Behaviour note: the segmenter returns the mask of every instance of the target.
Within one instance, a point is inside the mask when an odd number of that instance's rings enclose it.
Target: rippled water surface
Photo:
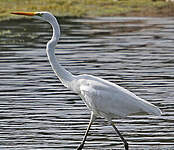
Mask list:
[[[81,74],[85,73],[95,75],[113,82],[126,88],[159,107],[163,112],[163,116],[158,117],[150,115],[139,115],[126,118],[118,118],[114,120],[118,128],[129,142],[131,150],[174,150],[174,18],[124,18],[120,17],[110,18],[105,18],[82,19],[70,18],[64,18],[60,19],[62,34],[60,41],[57,45],[56,50],[56,54],[58,61],[74,74]],[[80,144],[88,123],[90,115],[85,105],[79,97],[67,89],[58,81],[53,72],[48,61],[45,50],[46,42],[51,38],[51,29],[49,24],[36,20],[23,19],[21,20],[11,20],[4,22],[0,22],[0,149],[10,150],[41,149],[53,150],[58,149],[75,149]],[[85,145],[85,149],[112,149],[119,150],[123,149],[123,144],[110,126],[102,118],[98,118],[91,129]]]

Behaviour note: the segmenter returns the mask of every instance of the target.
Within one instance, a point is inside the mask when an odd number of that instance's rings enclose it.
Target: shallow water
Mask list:
[[[61,64],[74,74],[81,74],[85,73],[95,75],[113,82],[128,89],[143,98],[159,107],[163,112],[163,116],[158,117],[150,115],[141,115],[115,119],[117,126],[129,143],[132,150],[174,150],[174,67],[174,18],[161,18],[105,17],[103,18],[82,19],[72,18],[64,18],[60,19],[62,34],[59,44],[57,44],[56,52],[57,58]],[[86,107],[79,97],[64,87],[56,78],[48,62],[45,50],[45,44],[50,39],[51,33],[51,29],[48,24],[37,20],[22,19],[20,20],[11,20],[0,23],[0,149],[16,150],[45,149],[49,150],[58,149],[74,149],[79,145],[81,141],[89,121],[90,114]],[[94,124],[91,129],[85,145],[85,149],[123,149],[123,144],[110,126],[103,119],[99,118]]]

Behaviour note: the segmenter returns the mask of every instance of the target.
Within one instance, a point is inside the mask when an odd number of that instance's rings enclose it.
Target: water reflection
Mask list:
[[[165,114],[161,117],[155,117],[150,115],[132,116],[125,119],[118,118],[115,121],[118,127],[130,144],[130,148],[139,150],[143,149],[147,150],[152,149],[174,149],[174,129],[173,125],[174,119],[174,109],[173,94],[174,80],[173,59],[174,53],[173,49],[174,21],[172,18],[127,18],[117,17],[115,18],[105,17],[103,18],[82,19],[66,18],[61,18],[60,21],[62,32],[62,36],[56,50],[57,58],[68,70],[75,74],[80,74],[84,73],[96,75],[103,78],[118,84],[134,92],[141,97],[160,107]],[[0,23],[0,99],[0,149],[75,149],[79,144],[86,129],[89,119],[89,113],[86,107],[78,96],[67,90],[56,78],[48,62],[45,51],[45,44],[50,39],[51,33],[51,27],[46,23],[35,20],[22,19],[6,21]],[[85,146],[86,149],[123,149],[123,145],[119,138],[115,135],[111,127],[102,119],[98,119],[92,127]]]

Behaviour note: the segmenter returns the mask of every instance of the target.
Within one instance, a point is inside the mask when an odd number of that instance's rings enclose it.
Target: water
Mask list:
[[[132,116],[124,119],[118,118],[114,120],[117,126],[129,143],[132,150],[174,150],[174,83],[174,18],[147,18],[105,17],[103,18],[90,18],[86,19],[68,18],[64,18],[60,19],[62,34],[61,39],[56,49],[56,54],[58,61],[74,74],[81,74],[85,73],[95,75],[113,82],[128,89],[157,106],[163,111],[163,116],[159,117],[147,115]],[[37,20],[21,19],[23,20],[12,20],[0,22],[0,149],[5,150],[28,150],[33,149],[37,150],[74,149],[79,145],[81,141],[89,121],[90,114],[86,107],[79,97],[61,85],[55,76],[48,62],[45,51],[45,44],[50,39],[51,33],[51,29],[48,24]],[[91,129],[85,145],[85,149],[115,149],[119,150],[123,149],[123,145],[119,138],[105,120],[99,118],[94,124]]]

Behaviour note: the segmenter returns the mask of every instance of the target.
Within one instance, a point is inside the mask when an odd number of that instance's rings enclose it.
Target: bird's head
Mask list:
[[[13,12],[10,14],[21,15],[28,16],[38,19],[50,22],[52,20],[49,20],[55,17],[50,13],[48,12]]]

